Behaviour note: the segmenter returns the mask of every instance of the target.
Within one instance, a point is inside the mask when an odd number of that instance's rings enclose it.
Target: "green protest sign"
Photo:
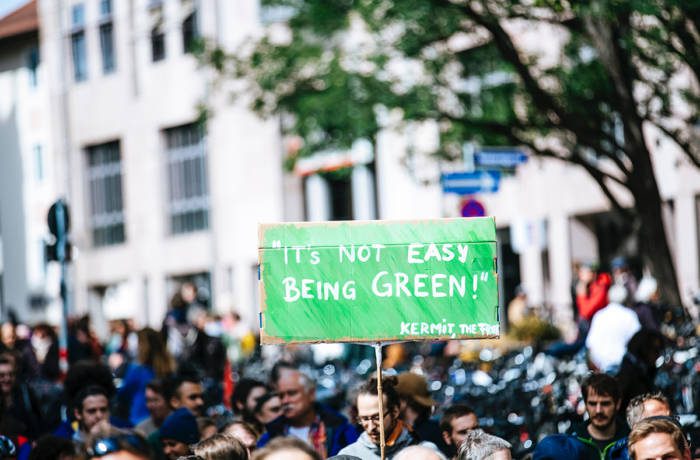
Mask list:
[[[491,218],[461,218],[404,222],[382,221],[264,224],[259,227],[260,246],[261,340],[263,344],[310,342],[382,342],[408,340],[433,340],[459,338],[490,338],[499,336],[495,221]]]

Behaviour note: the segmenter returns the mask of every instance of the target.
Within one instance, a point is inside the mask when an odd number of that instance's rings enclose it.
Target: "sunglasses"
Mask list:
[[[139,435],[132,433],[128,433],[110,437],[97,438],[87,450],[87,453],[92,457],[101,457],[112,453],[131,448],[147,455],[150,450],[145,440]]]

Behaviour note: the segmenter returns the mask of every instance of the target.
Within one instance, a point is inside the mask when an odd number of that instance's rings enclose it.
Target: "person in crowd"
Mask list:
[[[585,337],[588,325],[596,312],[606,306],[608,302],[607,292],[612,283],[610,275],[606,273],[597,273],[593,264],[587,263],[582,263],[579,267],[577,275],[577,281],[575,290],[576,294],[576,304],[578,311],[579,319],[583,321],[582,325],[582,336]]]
[[[193,374],[186,373],[173,376],[167,379],[165,387],[167,400],[173,409],[186,408],[195,416],[199,416],[203,415],[204,411],[203,388],[199,377]]]
[[[643,328],[655,331],[660,331],[660,323],[659,319],[660,311],[658,304],[660,298],[659,293],[657,280],[650,276],[645,276],[640,281],[634,296],[634,301],[633,309],[637,315],[640,322]]]
[[[198,417],[196,418],[200,435],[200,440],[205,440],[218,433],[218,429],[216,423],[214,419],[210,417]]]
[[[359,420],[364,430],[355,442],[340,450],[339,454],[353,455],[367,460],[380,458],[380,424],[383,420],[385,439],[385,458],[390,460],[403,448],[421,443],[417,435],[408,428],[406,424],[400,417],[400,398],[396,389],[396,378],[386,378],[382,380],[383,396],[382,394],[383,413],[379,410],[378,383],[377,378],[372,378],[360,387],[356,401]],[[437,449],[434,444],[426,442],[425,445]]]
[[[274,392],[269,392],[257,399],[253,414],[256,421],[256,429],[259,428],[261,433],[265,431],[265,426],[281,415],[282,411],[282,403],[278,394]]]
[[[68,348],[68,358],[71,365],[83,360],[93,361],[99,361],[103,353],[103,350],[96,335],[92,329],[89,315],[86,315],[71,321],[69,325]]]
[[[145,394],[146,406],[149,412],[150,416],[135,426],[135,429],[147,437],[156,431],[162,424],[165,419],[172,411],[171,407],[167,401],[165,395],[163,381],[154,379],[146,385]]]
[[[410,446],[399,451],[394,458],[394,460],[447,460],[447,457],[439,451],[422,445],[416,445],[414,446]]]
[[[438,422],[431,419],[433,408],[438,404],[431,396],[428,387],[428,383],[425,377],[412,372],[406,372],[398,375],[398,382],[396,388],[401,400],[401,417],[406,422],[422,441],[428,441],[436,445],[442,452],[446,452],[448,449],[442,437]]]
[[[31,450],[28,457],[29,460],[77,460],[78,456],[74,443],[70,440],[58,437],[58,436],[48,434],[43,436],[37,440],[36,444]]]
[[[622,396],[622,408],[627,407],[631,399],[636,396],[654,391],[654,383],[657,371],[656,361],[663,351],[665,339],[660,333],[649,329],[641,329],[634,334],[627,344],[627,351],[622,360],[617,376]]]
[[[565,434],[555,434],[546,436],[540,440],[532,454],[532,460],[587,460],[591,459],[590,450],[578,439],[574,436]],[[599,458],[595,458],[592,460],[599,460]]]
[[[215,435],[196,444],[192,448],[193,453],[204,460],[248,460],[249,454],[247,450],[239,440],[231,436],[224,434],[215,434]]]
[[[620,422],[616,417],[621,402],[619,386],[615,378],[606,374],[594,373],[585,379],[581,385],[582,395],[588,417],[588,421],[573,427],[570,433],[586,445],[595,458],[603,458],[603,452],[612,447],[620,439],[624,438],[628,432],[624,422]]]
[[[444,411],[440,424],[440,428],[444,442],[448,446],[446,454],[452,458],[456,457],[457,450],[464,440],[468,432],[478,427],[478,419],[476,414],[470,407],[463,404],[456,404],[449,407]]]
[[[16,375],[20,381],[25,381],[29,378],[33,377],[32,372],[32,364],[36,360],[29,340],[25,338],[18,337],[18,331],[19,325],[13,321],[4,322],[0,328],[0,352],[14,356],[16,363]]]
[[[612,283],[615,284],[624,286],[628,293],[628,298],[622,303],[629,306],[636,293],[638,286],[636,277],[631,271],[626,258],[622,256],[614,257],[610,263],[612,275]]]
[[[276,377],[275,386],[282,402],[282,415],[267,426],[267,432],[260,438],[258,446],[263,447],[273,438],[281,436],[290,436],[298,438],[312,446],[315,451],[323,458],[337,454],[343,448],[357,439],[358,433],[345,417],[316,402],[316,392],[315,385],[312,379],[297,368],[285,364],[277,367],[274,373]]]
[[[651,417],[637,423],[631,432],[628,439],[630,456],[633,460],[661,459],[670,460],[691,460],[690,449],[682,430],[675,419],[668,417]]]
[[[629,428],[633,429],[635,425],[646,418],[658,416],[671,416],[671,409],[668,399],[659,392],[655,393],[649,393],[633,397],[626,409],[626,420]],[[607,457],[612,460],[629,460],[628,439],[625,437],[619,440],[608,450]]]
[[[459,447],[457,457],[460,460],[511,460],[511,455],[510,449],[512,445],[501,438],[488,434],[480,429],[475,429],[468,432],[463,442]]]
[[[163,447],[163,451],[166,457],[170,460],[177,460],[178,457],[192,454],[190,445],[197,443],[200,439],[197,422],[195,417],[189,409],[183,407],[176,410],[169,415],[165,420],[159,430],[159,434]]]
[[[18,381],[17,376],[17,362],[15,356],[9,353],[5,352],[0,354],[0,394],[4,411],[9,416],[18,421],[24,426],[23,434],[31,439],[36,439],[44,433],[45,429],[38,399],[34,392],[27,383]]]
[[[610,302],[607,306],[596,313],[592,320],[586,342],[590,360],[596,368],[602,372],[614,372],[618,370],[624,356],[627,344],[632,337],[641,327],[636,314],[623,304],[627,296],[627,290],[621,285],[613,285],[608,292],[608,297]]]
[[[262,431],[263,427],[260,421],[256,418],[254,413],[257,401],[263,396],[270,392],[266,384],[255,379],[243,378],[236,383],[231,399],[231,406],[234,412],[238,417],[247,422],[255,425],[258,430]]]
[[[121,430],[107,427],[96,430],[89,438],[85,450],[88,460],[148,460],[152,459],[149,445],[140,433],[130,430]]]
[[[121,387],[120,387],[116,398],[130,406],[129,419],[132,424],[136,425],[150,416],[146,400],[146,385],[155,378],[163,379],[170,375],[175,369],[175,362],[168,352],[159,334],[151,328],[143,328],[138,333],[137,363],[129,365]]]
[[[653,393],[648,393],[636,396],[632,399],[627,407],[626,414],[626,419],[629,427],[633,428],[637,423],[645,418],[656,416],[671,416],[671,409],[669,401],[661,392],[655,392]]]
[[[286,436],[276,438],[271,440],[268,445],[256,451],[252,456],[252,460],[322,460],[323,458],[307,443],[297,438]]]
[[[45,323],[39,323],[33,327],[30,339],[33,359],[31,366],[31,374],[36,378],[47,381],[52,382],[56,381],[60,375],[58,349],[58,339],[54,328]]]
[[[522,285],[518,285],[515,290],[515,297],[508,303],[507,310],[507,315],[508,325],[511,326],[515,325],[523,321],[526,316],[528,308],[526,291]]]
[[[253,426],[244,421],[234,421],[221,429],[221,433],[235,438],[247,449],[249,456],[256,449],[257,441],[260,435]]]
[[[92,431],[109,425],[110,408],[109,407],[109,392],[102,387],[97,385],[89,385],[79,390],[72,403],[73,415],[76,422],[74,427],[70,425],[71,431],[60,429],[54,433],[58,436],[70,439],[75,443],[78,448],[84,448],[85,443]]]

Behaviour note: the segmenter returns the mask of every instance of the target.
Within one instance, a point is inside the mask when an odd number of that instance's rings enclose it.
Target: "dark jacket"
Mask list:
[[[329,456],[334,456],[344,447],[356,441],[359,435],[356,429],[345,417],[329,408],[320,404],[316,403],[314,407],[321,421],[325,424],[326,432],[326,449]],[[258,440],[258,447],[263,447],[272,439],[279,436],[286,436],[290,425],[286,417],[280,416],[267,425],[267,432]]]
[[[612,459],[612,452],[617,449],[616,445],[620,439],[626,439],[629,432],[626,423],[618,418],[616,421],[616,431],[613,437],[607,442],[602,450],[598,446],[590,434],[587,429],[589,422],[587,422],[576,426],[568,433],[574,436],[586,446],[591,460],[608,460]]]

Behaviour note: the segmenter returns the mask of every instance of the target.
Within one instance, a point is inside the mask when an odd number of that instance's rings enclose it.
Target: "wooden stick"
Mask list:
[[[385,447],[384,412],[383,402],[382,379],[382,345],[380,342],[375,345],[375,354],[377,369],[377,384],[379,411],[380,444],[380,456],[381,460],[384,460],[385,456]]]

